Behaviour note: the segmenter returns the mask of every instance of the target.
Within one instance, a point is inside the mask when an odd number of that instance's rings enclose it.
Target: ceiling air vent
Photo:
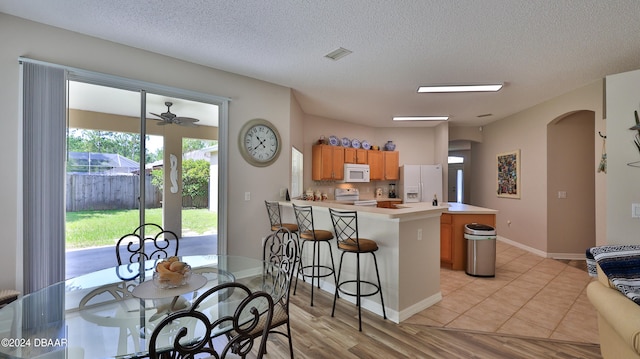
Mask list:
[[[353,52],[349,50],[341,47],[336,50],[333,51],[325,56],[325,57],[333,60],[336,61],[352,53]]]
[[[490,113],[485,114],[477,115],[478,118],[488,117],[494,115]]]

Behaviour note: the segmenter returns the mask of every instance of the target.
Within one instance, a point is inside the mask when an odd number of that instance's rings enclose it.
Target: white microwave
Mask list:
[[[370,170],[369,165],[361,164],[344,164],[344,182],[370,182]]]

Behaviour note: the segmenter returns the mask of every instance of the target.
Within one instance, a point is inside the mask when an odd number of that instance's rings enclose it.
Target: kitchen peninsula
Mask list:
[[[449,205],[433,206],[429,203],[418,203],[398,205],[398,209],[357,206],[329,202],[294,200],[295,205],[313,205],[314,223],[316,229],[333,230],[328,208],[343,210],[358,210],[359,237],[371,239],[378,243],[379,249],[376,253],[388,319],[398,323],[440,301],[442,297],[440,290],[440,215],[449,209]],[[371,255],[361,255],[363,280],[375,281],[375,271]],[[382,312],[378,296],[362,298],[362,307],[381,315]],[[355,258],[346,255],[341,275],[355,278]],[[281,202],[283,221],[296,223],[291,202]],[[331,293],[335,292],[335,284],[332,277],[326,277],[321,283],[321,288]],[[337,271],[340,253],[334,239],[331,243]],[[330,265],[329,250],[321,249],[321,262],[326,265]],[[309,253],[305,253],[302,260],[310,263]],[[354,301],[350,296],[343,296],[344,299]]]

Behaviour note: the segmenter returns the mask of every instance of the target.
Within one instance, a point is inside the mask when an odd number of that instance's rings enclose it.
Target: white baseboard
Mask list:
[[[442,297],[441,291],[401,311],[395,319],[398,321],[391,320],[397,323],[401,322],[422,311],[441,301]]]
[[[424,310],[441,301],[442,297],[441,291],[431,296],[399,312],[386,306],[385,308],[387,319],[397,324]],[[363,297],[361,301],[362,308],[383,317],[382,307],[379,301]],[[320,290],[333,294],[335,293],[335,285],[325,280],[320,280]],[[340,298],[352,303],[356,305],[356,298],[353,296],[345,295],[341,295]],[[379,295],[376,295],[372,298],[379,299]],[[302,277],[299,275],[298,280],[302,281]],[[318,290],[317,286],[315,289]]]
[[[586,260],[586,254],[584,253],[579,254],[575,253],[548,253],[548,258],[556,259],[577,260]]]
[[[542,257],[547,258],[547,253],[538,249],[531,247],[525,245],[518,242],[513,241],[504,237],[498,235],[497,240],[504,242],[510,245],[524,250]]]
[[[498,235],[497,240],[501,241],[510,245],[524,250],[542,257],[547,258],[556,259],[579,260],[585,260],[585,253],[550,253],[534,248],[525,245],[520,243]]]

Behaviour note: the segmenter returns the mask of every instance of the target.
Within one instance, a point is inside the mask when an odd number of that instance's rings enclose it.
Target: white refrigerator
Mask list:
[[[443,180],[442,165],[439,164],[435,165],[404,165],[400,167],[400,171],[399,192],[402,198],[405,203],[418,202],[432,202],[435,194],[440,205],[443,200]]]

